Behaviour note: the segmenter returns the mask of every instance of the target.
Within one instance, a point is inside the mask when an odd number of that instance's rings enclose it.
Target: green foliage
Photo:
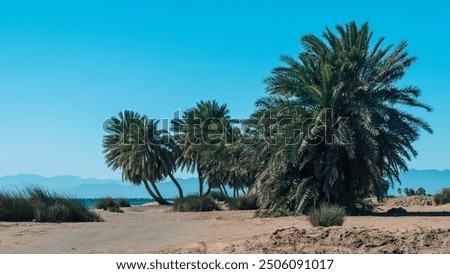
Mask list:
[[[123,207],[131,207],[131,205],[129,201],[129,200],[122,198],[119,199],[115,202],[119,205],[118,206],[122,208]]]
[[[231,198],[230,198],[227,203],[229,208],[232,210],[255,210],[259,209],[258,200],[258,196],[256,195],[248,195],[239,197]]]
[[[224,181],[229,186],[235,189],[250,188],[256,180],[256,175],[261,165],[259,160],[258,153],[255,146],[250,146],[245,143],[245,138],[249,137],[244,133],[237,129],[233,131],[232,143],[226,145],[216,149],[213,153],[210,153],[203,158],[204,176],[210,186],[215,187],[220,187],[224,185]]]
[[[32,221],[34,218],[34,214],[33,209],[30,204],[29,200],[22,195],[17,193],[16,194],[4,193],[0,193],[0,221]]]
[[[420,187],[415,191],[416,195],[422,196],[426,196],[426,190],[422,187]]]
[[[404,194],[407,196],[412,196],[416,195],[416,191],[414,189],[410,188],[405,188],[404,190]]]
[[[100,217],[89,210],[76,200],[49,192],[39,187],[35,186],[27,188],[23,193],[16,193],[12,194],[6,193],[0,193],[0,221],[30,221],[34,220],[37,222],[86,222],[101,221]]]
[[[229,110],[226,104],[219,104],[216,100],[210,101],[200,101],[193,107],[183,112],[181,119],[172,119],[172,129],[181,148],[181,153],[177,159],[177,163],[181,170],[186,170],[190,172],[197,172],[199,179],[199,194],[203,196],[203,184],[206,178],[205,172],[210,170],[209,166],[219,162],[214,155],[224,148],[225,144],[230,142],[232,135],[232,130],[230,122]],[[208,183],[215,187],[215,178],[208,178]],[[217,183],[222,183],[225,181],[221,181]]]
[[[230,198],[222,192],[218,191],[212,191],[209,195],[214,199],[220,202],[227,202]]]
[[[31,205],[34,210],[34,218],[36,222],[90,222],[101,221],[101,218],[96,214],[90,211],[79,202],[73,199],[47,191],[37,186],[26,188],[26,194]]]
[[[273,69],[271,75],[266,79],[267,95],[256,102],[257,109],[252,115],[250,128],[254,128],[258,137],[264,138],[265,142],[259,142],[257,150],[263,165],[257,176],[257,188],[262,208],[271,211],[281,208],[303,213],[309,207],[325,201],[342,205],[352,211],[357,201],[372,196],[381,199],[386,196],[389,187],[399,181],[399,175],[408,169],[407,161],[418,155],[412,144],[419,138],[421,130],[432,133],[430,125],[420,118],[404,111],[410,107],[431,111],[430,107],[418,101],[421,92],[418,88],[409,86],[399,87],[399,82],[416,59],[406,52],[407,43],[383,46],[383,39],[374,42],[367,22],[359,27],[354,21],[344,26],[337,26],[335,34],[327,27],[322,36],[306,35],[301,38],[301,45],[304,50],[295,57],[281,56],[284,65]]]
[[[435,195],[434,196],[434,200],[437,206],[438,205],[450,203],[450,188],[444,188],[441,192]]]
[[[314,208],[310,210],[308,214],[310,223],[315,227],[320,226],[324,227],[335,226],[342,226],[346,215],[345,208],[341,206],[324,203],[317,208]]]
[[[176,160],[179,152],[179,148],[175,141],[170,136],[168,130],[159,130],[158,125],[159,121],[141,115],[132,111],[127,110],[119,113],[118,117],[111,117],[107,126],[107,130],[108,134],[104,136],[103,141],[104,152],[107,166],[113,170],[122,170],[122,178],[127,180],[136,185],[144,184],[151,197],[157,202],[161,204],[170,204],[161,195],[157,187],[156,183],[163,180],[168,176],[173,177],[172,174],[176,168]],[[180,195],[182,197],[182,191],[179,187]],[[174,182],[178,188],[178,182]]]
[[[173,209],[174,211],[183,212],[194,212],[207,211],[220,210],[219,206],[217,204],[213,198],[209,196],[186,196],[188,197],[180,198],[176,199],[173,204]]]
[[[110,197],[106,197],[98,200],[94,207],[97,209],[107,210],[111,212],[119,212],[119,213],[123,212],[120,208],[119,204],[114,200]]]
[[[425,196],[426,194],[426,190],[422,187],[420,187],[416,190],[415,190],[411,188],[405,188],[404,190],[404,194],[407,196],[414,196],[416,195],[421,196]]]

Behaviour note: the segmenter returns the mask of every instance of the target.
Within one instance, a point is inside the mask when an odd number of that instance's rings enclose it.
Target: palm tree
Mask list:
[[[322,39],[313,35],[306,35],[301,40],[304,50],[297,59],[287,56],[281,56],[286,66],[275,68],[266,80],[268,96],[257,100],[257,109],[252,117],[258,121],[255,126],[267,138],[259,150],[269,156],[266,166],[259,174],[261,203],[269,208],[284,206],[300,212],[323,201],[342,204],[352,209],[363,198],[373,194],[382,199],[390,186],[399,181],[399,173],[408,169],[406,161],[418,154],[411,144],[417,140],[421,129],[431,133],[432,129],[427,123],[405,111],[411,106],[431,111],[430,107],[419,102],[420,89],[409,86],[400,88],[395,85],[403,77],[406,69],[417,59],[405,53],[406,41],[396,47],[392,45],[382,48],[383,38],[372,44],[368,23],[358,27],[354,21],[344,26],[336,26],[338,34],[334,34],[327,27]]]
[[[178,158],[177,163],[181,170],[186,170],[192,172],[196,171],[199,179],[199,195],[203,195],[203,187],[205,179],[205,159],[207,156],[226,144],[231,136],[231,130],[229,112],[226,104],[220,105],[216,100],[211,101],[200,101],[195,107],[185,111],[181,119],[174,119],[172,122],[172,128],[181,149],[181,153]]]
[[[244,191],[244,188],[250,188],[256,180],[256,175],[261,166],[257,149],[257,147],[252,140],[252,136],[248,132],[242,131],[236,128],[233,128],[233,142],[230,143],[213,152],[205,158],[205,177],[211,187],[218,188],[223,192],[226,185],[234,188],[236,194],[240,190]]]
[[[179,153],[179,149],[176,143],[169,135],[167,131],[158,129],[158,121],[142,116],[135,112],[129,110],[119,113],[118,117],[112,117],[107,128],[108,134],[104,136],[103,145],[107,165],[113,170],[122,169],[122,180],[128,180],[134,184],[139,185],[143,183],[146,189],[154,200],[161,204],[169,204],[169,202],[163,198],[157,187],[156,183],[165,179],[168,175],[176,186],[179,192],[179,196],[183,198],[183,192],[179,184],[173,175],[176,166],[175,162]]]

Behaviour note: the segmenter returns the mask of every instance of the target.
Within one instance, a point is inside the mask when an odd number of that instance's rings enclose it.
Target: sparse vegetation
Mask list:
[[[341,206],[332,204],[322,203],[318,208],[314,208],[310,210],[308,215],[310,223],[315,227],[320,226],[324,227],[335,226],[342,226],[346,215],[345,208]]]
[[[107,210],[111,212],[116,212],[121,213],[123,212],[120,208],[119,204],[114,200],[110,197],[106,197],[101,199],[96,203],[95,208],[98,209]]]
[[[450,188],[444,188],[441,192],[435,195],[434,196],[434,200],[437,206],[438,205],[450,203]]]
[[[216,191],[212,191],[209,195],[214,199],[220,202],[227,202],[230,198],[222,192]]]
[[[129,201],[129,200],[122,198],[121,198],[116,201],[119,207],[131,207],[131,205]]]
[[[280,207],[272,211],[266,211],[262,212],[261,217],[266,218],[274,218],[292,216],[299,216],[303,214],[299,213],[298,213],[285,208]]]
[[[407,196],[414,196],[415,194],[415,190],[411,188],[405,188],[404,190],[404,194]]]
[[[227,203],[229,208],[232,210],[254,210],[259,209],[258,203],[258,199],[257,195],[245,195],[247,196],[243,196],[234,198],[230,198]]]
[[[101,221],[101,218],[96,214],[90,211],[80,203],[73,199],[47,191],[37,186],[27,188],[23,193],[0,193],[0,221],[26,221],[47,222],[88,222]]]
[[[426,190],[422,187],[420,187],[416,190],[415,190],[412,188],[405,188],[404,190],[404,194],[407,196],[426,196]]]
[[[26,189],[26,194],[34,211],[35,222],[86,222],[101,221],[100,217],[95,213],[90,211],[76,200],[50,192],[38,186],[34,186]]]
[[[186,196],[188,197],[180,198],[176,199],[173,204],[173,209],[174,211],[183,212],[192,212],[207,211],[220,210],[219,206],[217,204],[213,198],[209,196]]]

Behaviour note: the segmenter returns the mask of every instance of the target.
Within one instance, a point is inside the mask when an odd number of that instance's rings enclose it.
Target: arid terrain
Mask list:
[[[27,222],[23,223],[0,222],[0,253],[44,253],[48,254],[65,253],[354,253],[358,254],[371,253],[450,253],[450,205],[434,206],[418,197],[405,197],[391,199],[377,207],[373,214],[365,216],[349,216],[342,227],[322,228],[313,228],[306,217],[259,218],[254,211],[218,211],[202,213],[180,213],[172,212],[170,207],[150,205],[124,209],[125,213],[98,212],[106,222],[96,223],[63,223],[59,224]],[[385,213],[393,207],[403,207],[408,212],[399,216]]]

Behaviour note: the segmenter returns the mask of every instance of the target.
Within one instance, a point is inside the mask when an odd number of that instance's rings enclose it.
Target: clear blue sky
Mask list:
[[[300,36],[311,33],[319,36],[326,26],[332,27],[354,20],[361,24],[368,20],[376,39],[385,35],[387,43],[409,42],[408,52],[419,58],[401,83],[418,86],[423,90],[422,100],[435,108],[433,113],[416,112],[430,122],[436,132],[432,135],[425,135],[415,144],[421,155],[409,164],[411,168],[450,168],[450,120],[447,111],[450,105],[450,6],[443,1],[406,1],[402,4],[395,1],[281,1],[171,1],[167,0],[139,1],[111,1],[0,1],[0,176],[28,173],[50,176],[71,174],[83,177],[120,178],[120,174],[109,171],[105,166],[101,146],[103,120],[125,109],[131,109],[155,118],[170,118],[173,112],[191,107],[199,100],[217,99],[220,103],[227,103],[234,118],[245,118],[253,111],[255,100],[264,95],[263,79],[268,76],[272,68],[280,65],[279,54],[296,55],[301,49],[298,43]]]

